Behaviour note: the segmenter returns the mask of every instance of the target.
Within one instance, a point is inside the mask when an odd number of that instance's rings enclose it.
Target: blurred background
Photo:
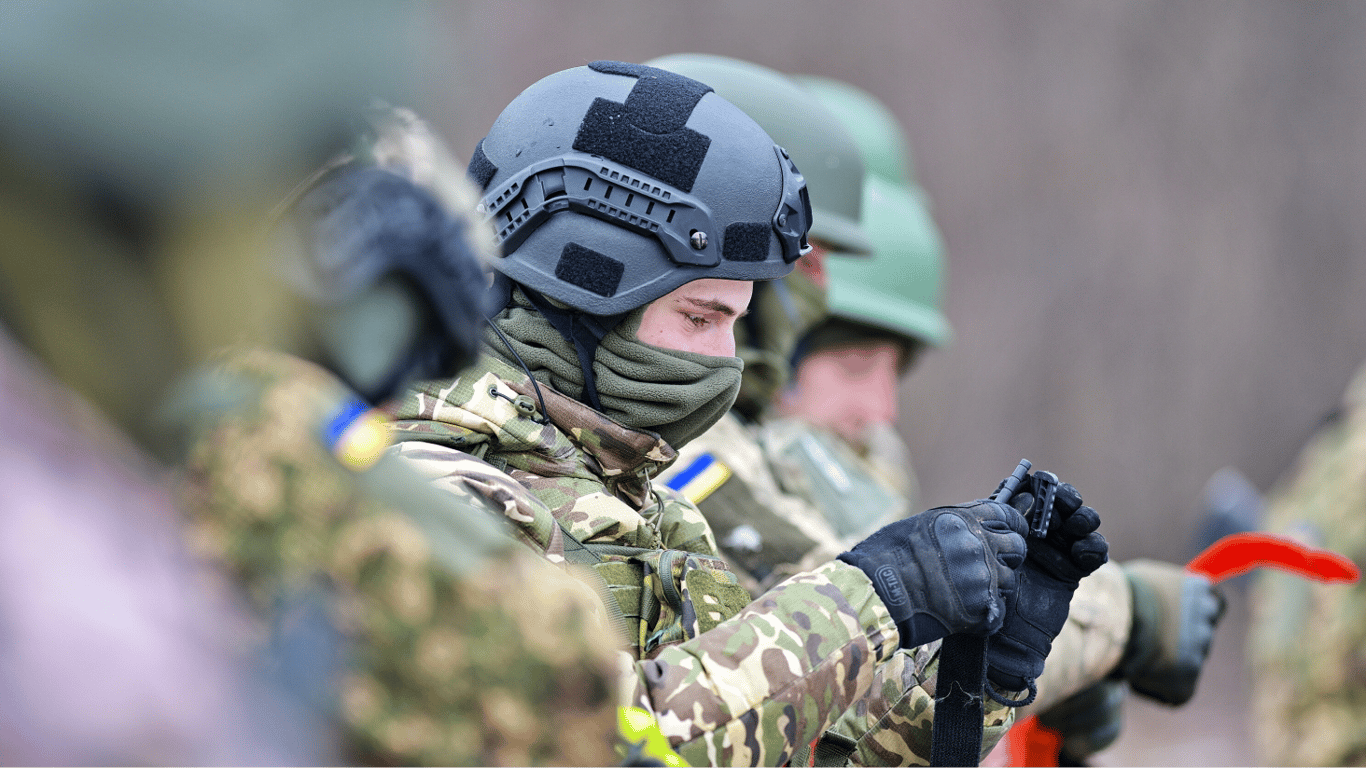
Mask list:
[[[1235,466],[1265,492],[1338,400],[1366,350],[1366,67],[1366,5],[1290,3],[864,1],[852,3],[756,1],[512,3],[491,0],[443,6],[435,27],[453,47],[445,69],[428,73],[429,116],[466,156],[507,101],[547,73],[602,58],[641,61],[672,52],[707,52],[748,59],[783,71],[836,77],[865,88],[889,104],[909,132],[918,181],[928,192],[949,253],[946,310],[957,335],[950,347],[926,355],[906,386],[901,424],[913,450],[925,507],[985,495],[1023,456],[1075,483],[1101,513],[1114,556],[1188,560],[1201,523],[1203,486],[1220,467]],[[1125,735],[1097,761],[1103,764],[1250,765],[1241,651],[1246,609],[1236,586],[1197,699],[1180,711],[1132,701]]]
[[[949,254],[945,311],[956,330],[952,346],[925,355],[905,386],[901,425],[912,448],[926,507],[987,495],[1022,456],[1074,483],[1102,515],[1115,558],[1154,557],[1184,563],[1202,524],[1203,487],[1220,467],[1237,467],[1262,491],[1269,490],[1337,400],[1366,353],[1366,128],[1366,4],[1235,3],[1157,1],[1004,3],[981,0],[862,0],[837,4],[812,0],[578,0],[568,3],[467,0],[404,8],[427,34],[400,57],[423,62],[415,93],[381,94],[412,105],[466,158],[509,100],[547,73],[599,59],[642,60],[677,52],[706,52],[747,59],[782,71],[839,78],[868,90],[892,107],[910,135],[917,180],[928,193]],[[1096,762],[1103,765],[1250,765],[1243,645],[1247,608],[1236,584],[1229,589],[1230,608],[1195,700],[1179,711],[1131,700],[1126,731]],[[239,112],[231,100],[186,90],[181,113]],[[94,84],[68,95],[100,120],[119,120],[119,105],[104,105]],[[318,5],[281,14],[281,26],[306,34]],[[254,145],[265,161],[287,130],[282,127]],[[237,52],[265,70],[294,60]],[[385,64],[357,55],[379,82]],[[172,147],[177,157],[198,156],[192,147]],[[45,115],[26,107],[37,131]]]

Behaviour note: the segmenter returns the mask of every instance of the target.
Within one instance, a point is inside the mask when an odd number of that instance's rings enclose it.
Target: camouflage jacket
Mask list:
[[[684,624],[683,635],[621,656],[623,698],[652,712],[681,755],[694,764],[783,764],[858,701],[866,697],[877,679],[896,679],[894,698],[881,703],[920,723],[905,738],[926,741],[932,690],[902,685],[903,673],[933,679],[932,653],[911,659],[898,651],[897,629],[861,570],[831,561],[814,570],[794,575],[744,606],[710,604]],[[566,562],[566,540],[683,552],[671,570],[648,577],[646,589],[666,604],[668,591],[687,593],[689,573],[710,570],[714,580],[729,580],[729,571],[712,569],[718,546],[703,516],[683,495],[651,481],[675,459],[675,451],[651,433],[627,428],[543,385],[538,395],[527,376],[487,356],[458,379],[421,386],[396,407],[394,427],[405,441],[394,448],[436,486],[457,493],[477,492],[499,505],[527,542],[553,562]],[[1011,713],[990,708],[988,724],[1002,731]],[[544,398],[548,418],[541,419],[539,398]]]
[[[781,418],[765,422],[755,427],[754,436],[763,450],[769,469],[780,488],[813,504],[836,532],[850,542],[858,541],[883,525],[921,510],[912,507],[918,502],[916,483],[906,446],[891,428],[878,433],[877,447],[863,455],[833,432],[817,428],[795,418]]]
[[[1261,765],[1359,765],[1366,762],[1366,632],[1366,581],[1349,585],[1316,583],[1297,576],[1266,570],[1258,574],[1251,600],[1252,620],[1248,646],[1254,693],[1250,707],[1255,744]],[[1347,556],[1359,567],[1366,565],[1366,411],[1366,370],[1363,366],[1348,387],[1340,411],[1305,447],[1294,465],[1268,497],[1266,529]]]
[[[910,503],[897,495],[914,484],[908,468],[900,473],[881,471],[833,435],[788,418],[752,427],[729,415],[681,451],[679,461],[660,478],[695,502],[716,530],[724,555],[760,587],[783,574],[820,566],[858,541],[858,530],[867,531],[906,514]],[[1082,582],[1071,602],[1068,621],[1056,641],[1038,685],[1037,703],[1022,712],[1040,711],[1106,676],[1120,660],[1129,632],[1133,604],[1127,580],[1118,565],[1108,564]],[[932,703],[938,643],[901,653],[879,671],[873,691],[840,717],[832,731],[855,742],[854,764],[887,765],[928,759],[929,709],[906,713],[887,706],[905,692],[920,690]],[[987,749],[1004,730],[1000,718],[988,723],[984,744]],[[904,738],[918,726],[924,727],[924,740]],[[852,533],[842,536],[834,528],[837,519]],[[892,485],[894,474],[901,474],[901,484]]]
[[[179,492],[198,551],[223,564],[243,585],[260,623],[258,635],[271,645],[288,647],[281,632],[309,615],[294,609],[320,595],[326,622],[340,637],[341,660],[334,674],[323,668],[321,690],[333,692],[323,704],[340,722],[353,759],[364,763],[461,765],[606,764],[617,761],[611,745],[617,721],[614,654],[599,642],[605,628],[593,593],[521,547],[495,525],[484,498],[471,494],[457,501],[429,489],[400,462],[384,459],[362,473],[348,470],[325,448],[322,429],[351,397],[328,373],[299,360],[275,353],[253,352],[232,356],[197,382],[192,412],[210,412],[185,462]],[[282,667],[317,668],[317,659],[283,658]]]

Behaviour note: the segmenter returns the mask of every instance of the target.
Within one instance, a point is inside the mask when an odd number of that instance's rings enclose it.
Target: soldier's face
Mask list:
[[[815,425],[830,429],[856,446],[861,444],[870,427],[879,424],[895,424],[898,411],[898,390],[901,348],[892,341],[872,341],[863,343],[824,348],[803,358],[795,374],[793,389],[784,396],[783,411]]]
[[[641,341],[658,347],[720,357],[735,357],[734,323],[747,311],[753,290],[753,282],[713,279],[693,280],[647,306],[637,334]]]

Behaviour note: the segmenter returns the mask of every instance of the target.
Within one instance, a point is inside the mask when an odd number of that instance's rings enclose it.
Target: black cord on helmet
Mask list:
[[[532,382],[537,398],[540,403],[544,420],[538,420],[533,415],[532,420],[541,425],[550,423],[547,409],[537,380],[531,373],[529,369],[501,329],[491,322],[487,325],[494,330],[517,361]]]

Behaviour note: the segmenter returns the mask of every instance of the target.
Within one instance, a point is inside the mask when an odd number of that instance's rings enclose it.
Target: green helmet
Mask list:
[[[799,75],[792,78],[817,97],[821,104],[838,116],[856,141],[867,172],[897,184],[910,185],[914,183],[912,159],[906,135],[890,109],[870,93],[847,83],[829,78]]]
[[[813,214],[810,236],[836,251],[865,255],[872,250],[869,238],[860,223],[862,182],[865,173],[856,142],[844,125],[811,94],[780,72],[756,64],[725,57],[701,54],[676,54],[652,60],[646,63],[705,83],[756,121],[781,146],[787,150],[807,181]]]
[[[828,282],[827,302],[831,316],[891,331],[931,346],[943,346],[951,339],[951,329],[940,309],[943,280],[943,241],[920,194],[876,176],[869,176],[865,182],[863,224],[872,237],[875,252],[872,259],[829,258],[826,263]]]

